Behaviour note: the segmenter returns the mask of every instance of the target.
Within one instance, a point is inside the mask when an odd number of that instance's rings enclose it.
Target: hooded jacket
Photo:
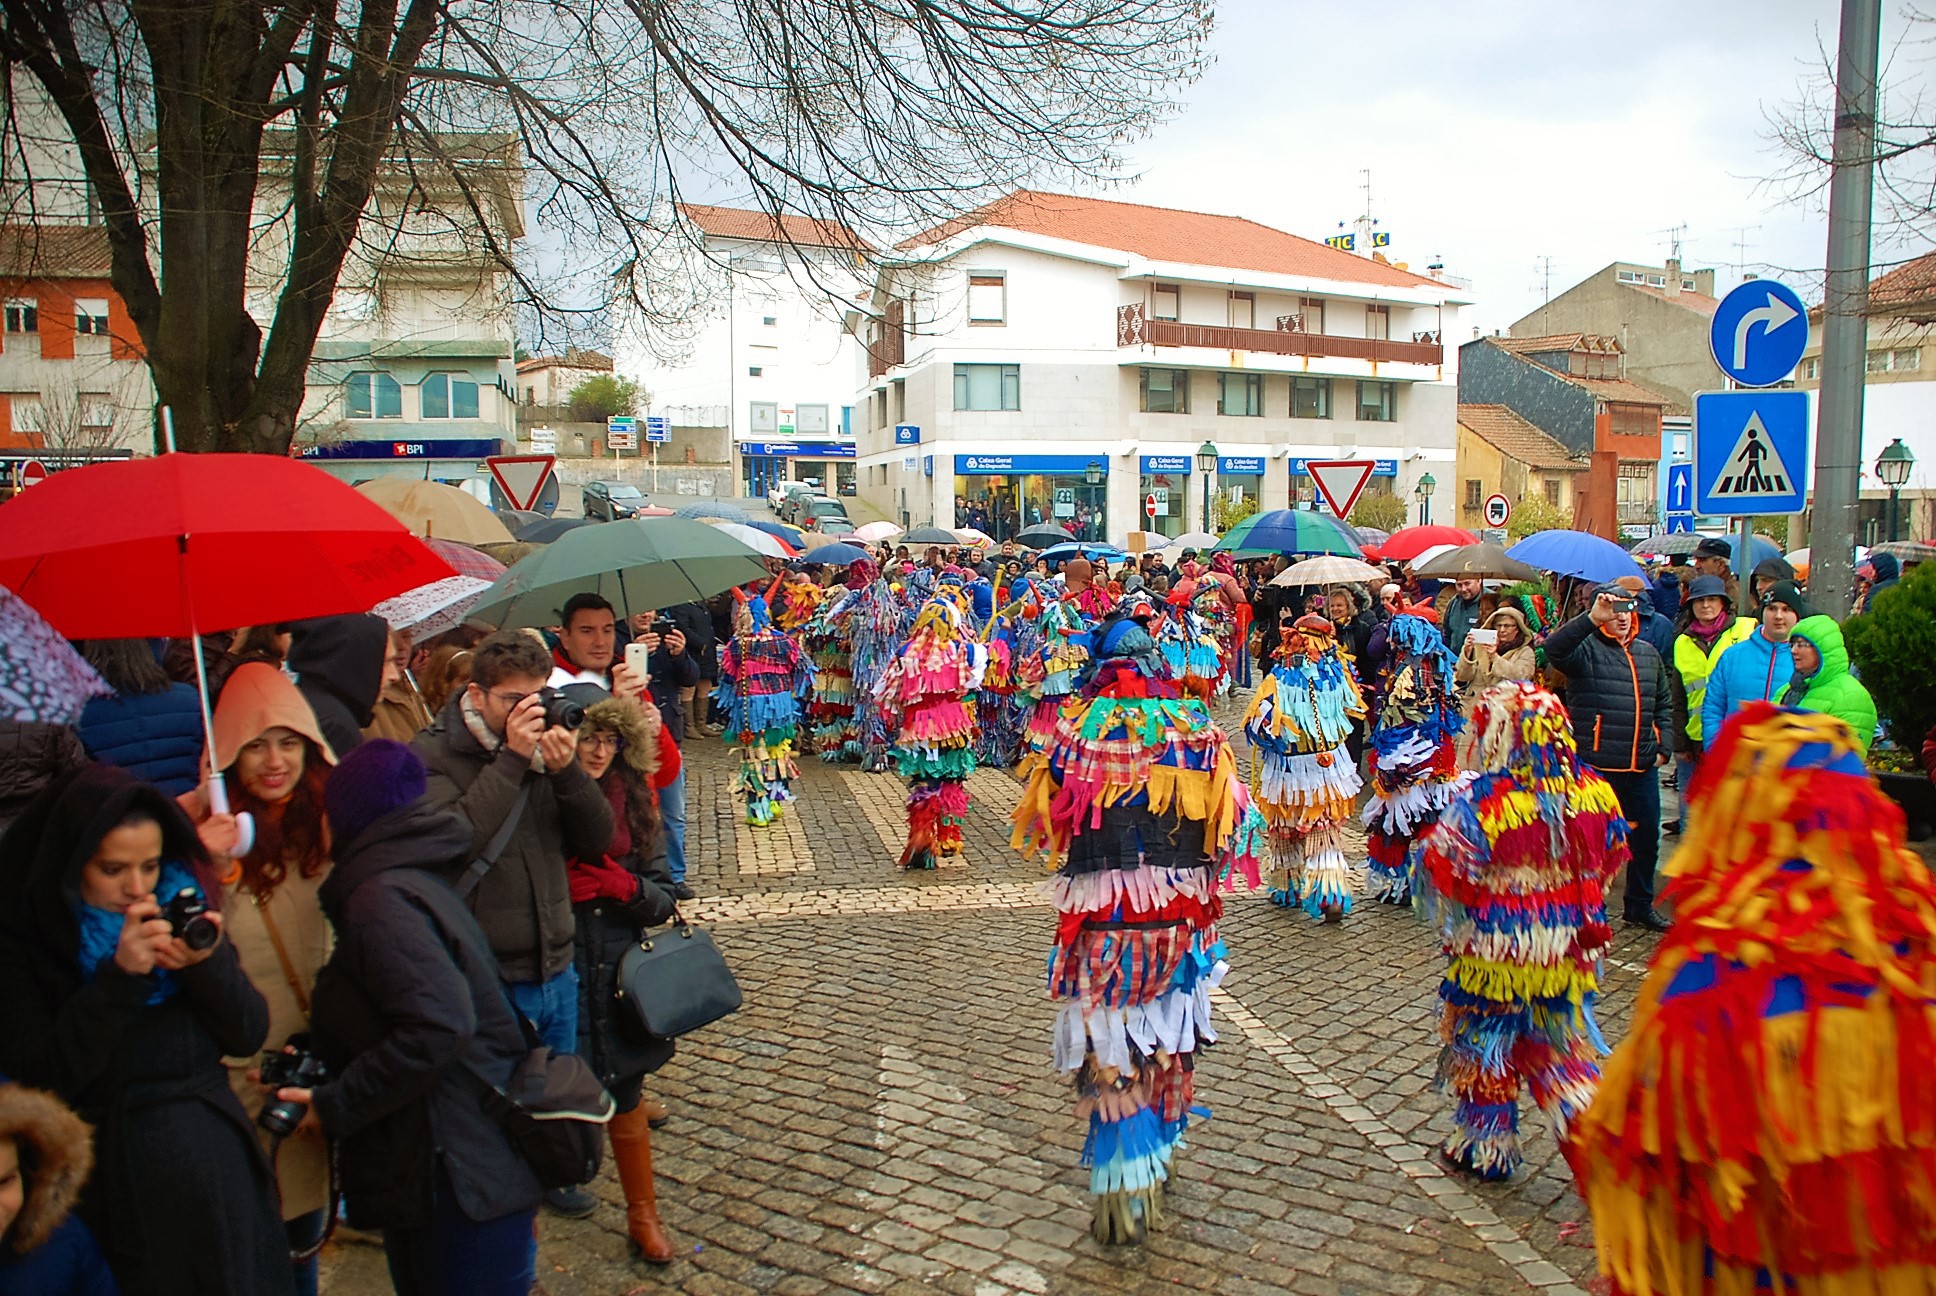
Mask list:
[[[1873,609],[1877,598],[1882,594],[1897,587],[1900,583],[1900,563],[1891,553],[1872,554],[1868,562],[1876,574],[1863,605],[1865,611]]]
[[[1467,701],[1465,710],[1470,713],[1473,701],[1488,689],[1499,683],[1510,680],[1531,681],[1536,676],[1537,664],[1531,628],[1523,613],[1516,607],[1504,604],[1487,617],[1482,628],[1496,631],[1501,623],[1511,622],[1518,629],[1518,643],[1512,649],[1487,651],[1467,642],[1472,651],[1460,653],[1454,669],[1454,677]]]
[[[1701,706],[1701,740],[1704,748],[1711,746],[1726,719],[1751,701],[1777,699],[1793,674],[1792,650],[1787,642],[1776,644],[1768,639],[1764,630],[1757,628],[1753,633],[1721,654],[1710,673],[1706,695]]]
[[[87,1227],[72,1213],[93,1162],[89,1127],[52,1096],[17,1084],[0,1084],[0,1139],[13,1142],[22,1155],[23,1202],[0,1252],[0,1296],[115,1296],[117,1286]]]
[[[471,852],[472,831],[460,816],[423,798],[381,817],[335,849],[336,866],[322,887],[321,901],[340,939],[317,982],[312,1011],[315,1045],[333,1077],[314,1090],[314,1106],[326,1134],[340,1141],[342,1186],[351,1224],[371,1229],[423,1226],[430,1218],[440,1164],[458,1208],[469,1220],[486,1221],[535,1207],[541,1194],[536,1179],[495,1118],[485,1112],[476,1082],[461,1069],[466,1063],[494,1085],[502,1086],[527,1048],[484,933],[439,872],[464,865]]]
[[[1873,740],[1878,720],[1876,705],[1866,687],[1852,674],[1841,628],[1830,616],[1816,615],[1804,619],[1795,626],[1793,637],[1808,640],[1822,658],[1817,670],[1807,677],[1796,672],[1781,700],[1783,704],[1834,716],[1850,725],[1859,748],[1866,754]]]
[[[1545,642],[1548,659],[1568,676],[1566,698],[1582,762],[1602,771],[1629,772],[1651,770],[1670,737],[1670,688],[1664,663],[1652,644],[1639,636],[1640,618],[1631,618],[1625,641],[1615,636],[1611,625],[1595,626],[1589,612],[1583,612],[1551,631]],[[1617,587],[1608,585],[1599,592],[1625,594]]]
[[[371,613],[311,619],[294,624],[285,666],[314,712],[323,735],[339,760],[362,742],[362,729],[371,723],[381,686],[389,635],[387,622]]]
[[[88,700],[76,728],[81,742],[92,759],[124,768],[170,795],[181,795],[197,785],[204,738],[199,696],[195,687],[171,682],[163,692],[148,694],[123,693]]]

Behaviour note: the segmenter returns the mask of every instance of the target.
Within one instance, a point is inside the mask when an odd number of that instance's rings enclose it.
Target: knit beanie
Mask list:
[[[1763,596],[1761,606],[1765,608],[1770,604],[1777,603],[1787,605],[1798,618],[1804,619],[1813,615],[1813,611],[1795,583],[1791,581],[1781,581],[1772,586]]]
[[[324,788],[324,807],[334,841],[345,844],[355,841],[373,822],[424,797],[427,784],[426,768],[411,746],[391,739],[370,739],[360,744],[333,769]]]

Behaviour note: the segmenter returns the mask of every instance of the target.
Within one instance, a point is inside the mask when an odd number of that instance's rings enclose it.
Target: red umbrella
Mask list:
[[[1463,546],[1478,543],[1479,536],[1462,528],[1435,524],[1407,527],[1393,532],[1389,539],[1378,546],[1380,558],[1386,561],[1410,561],[1426,550],[1439,545]]]
[[[233,454],[167,454],[160,457],[100,463],[56,473],[0,507],[0,584],[13,589],[66,638],[191,637],[200,632],[368,610],[386,598],[457,573],[379,506],[313,465],[277,456]]]
[[[428,537],[422,542],[435,554],[446,561],[458,574],[493,582],[505,572],[506,565],[470,545],[440,538]]]

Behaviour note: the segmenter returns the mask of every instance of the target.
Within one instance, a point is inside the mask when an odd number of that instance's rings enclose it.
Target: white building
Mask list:
[[[861,365],[861,351],[844,318],[866,294],[854,238],[842,229],[790,216],[779,229],[764,212],[685,204],[680,209],[702,246],[689,255],[685,272],[709,287],[710,305],[689,346],[670,360],[654,352],[634,322],[620,320],[614,351],[615,370],[650,394],[650,414],[670,417],[675,428],[729,428],[737,479],[747,494],[762,494],[777,480],[819,479],[828,490],[855,480],[851,403]]]
[[[871,302],[868,387],[857,420],[861,494],[890,517],[913,524],[978,525],[998,536],[1043,520],[1080,524],[1088,536],[1117,536],[1141,526],[1172,535],[1202,527],[1204,484],[1194,462],[1202,442],[1213,442],[1219,455],[1212,491],[1250,496],[1265,510],[1312,498],[1305,460],[1356,457],[1375,461],[1372,489],[1409,493],[1422,472],[1450,481],[1456,448],[1456,351],[1441,345],[1470,299],[1450,283],[1240,219],[1089,198],[1019,192],[899,249],[905,258],[881,272]],[[1153,497],[1158,505],[1153,525],[1143,511]]]

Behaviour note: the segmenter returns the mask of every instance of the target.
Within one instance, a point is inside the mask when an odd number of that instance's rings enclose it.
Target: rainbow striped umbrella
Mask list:
[[[1348,525],[1327,514],[1308,511],[1283,509],[1253,515],[1237,524],[1215,545],[1213,551],[1249,556],[1267,554],[1304,555],[1331,554],[1360,558],[1363,547],[1356,534]]]

